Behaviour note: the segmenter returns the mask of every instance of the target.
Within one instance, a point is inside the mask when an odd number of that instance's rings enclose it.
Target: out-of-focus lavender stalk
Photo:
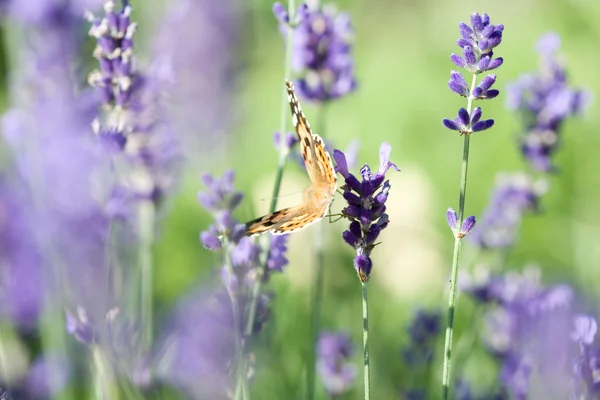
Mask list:
[[[152,248],[158,208],[173,182],[172,170],[178,159],[178,149],[169,126],[164,117],[160,100],[161,86],[165,77],[160,75],[156,67],[149,73],[143,75],[135,69],[133,41],[136,25],[130,18],[132,8],[125,0],[119,9],[114,0],[107,0],[104,4],[105,14],[101,19],[88,14],[91,24],[90,35],[97,39],[97,45],[94,54],[99,63],[99,69],[90,74],[89,83],[95,87],[102,97],[104,110],[94,122],[94,128],[99,138],[113,151],[115,158],[123,158],[124,171],[117,169],[117,181],[109,202],[113,217],[129,213],[136,219],[138,238],[138,271],[140,279],[141,318],[143,331],[142,348],[149,350],[152,340]]]
[[[287,13],[281,3],[275,3],[273,7],[273,11],[276,17],[286,28],[286,39],[284,67],[284,80],[288,79],[291,67],[292,49],[289,44],[293,39],[295,25],[292,23],[295,18],[295,0],[289,0]],[[250,336],[254,328],[254,323],[256,316],[256,311],[259,297],[262,289],[263,277],[267,270],[268,252],[267,250],[270,246],[270,236],[264,235],[265,238],[262,244],[264,257],[261,261],[261,267],[259,274],[253,285],[252,294],[248,310],[248,316],[244,332],[245,336]],[[269,213],[273,213],[276,208],[282,179],[284,170],[289,154],[290,146],[281,146],[278,163],[269,211]],[[289,112],[289,103],[287,97],[287,92],[284,85],[282,85],[282,102],[280,118],[280,134],[283,136],[287,126],[287,116]]]
[[[443,124],[449,129],[460,132],[464,137],[460,184],[458,214],[450,209],[447,214],[448,223],[453,230],[455,238],[452,265],[444,354],[442,385],[442,399],[447,400],[449,393],[452,345],[457,287],[458,271],[462,239],[474,227],[475,217],[464,219],[470,140],[471,133],[485,130],[493,126],[494,120],[481,120],[482,114],[480,107],[472,109],[474,100],[490,99],[495,97],[500,93],[496,90],[491,88],[495,82],[496,76],[492,74],[488,75],[477,85],[477,76],[484,72],[498,68],[503,62],[502,58],[493,59],[493,49],[500,44],[504,27],[500,25],[491,25],[488,14],[473,13],[471,17],[471,27],[464,23],[459,24],[461,37],[456,43],[462,48],[463,56],[452,54],[450,58],[455,65],[465,69],[472,74],[470,86],[458,71],[452,71],[449,83],[449,88],[456,93],[467,98],[467,109],[461,108],[455,120],[444,119]]]

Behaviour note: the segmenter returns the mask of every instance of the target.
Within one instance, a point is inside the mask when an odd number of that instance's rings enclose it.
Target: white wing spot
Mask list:
[[[292,116],[292,122],[294,126],[297,126],[298,124],[298,118],[296,114],[294,113]]]

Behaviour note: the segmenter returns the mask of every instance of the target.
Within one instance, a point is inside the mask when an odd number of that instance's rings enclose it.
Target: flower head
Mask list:
[[[508,86],[507,105],[509,109],[518,110],[523,119],[524,131],[521,137],[521,150],[524,157],[534,169],[544,172],[552,172],[555,168],[552,162],[552,157],[560,145],[560,134],[563,121],[570,117],[582,112],[588,103],[588,96],[584,90],[572,88],[567,81],[565,66],[558,59],[556,53],[560,46],[560,38],[555,33],[550,33],[543,36],[538,42],[537,48],[540,55],[540,71],[533,74],[522,75],[513,83]]]
[[[474,12],[471,17],[471,26],[461,22],[459,26],[461,37],[457,42],[463,52],[462,56],[453,53],[450,58],[455,65],[466,70],[474,75],[498,68],[503,62],[503,58],[494,58],[493,50],[501,43],[504,26],[491,24],[488,14],[480,15]],[[496,81],[496,75],[490,74],[486,76],[475,86],[470,88],[466,80],[459,71],[452,71],[448,86],[452,91],[461,96],[473,100],[479,100],[492,99],[498,96],[500,92],[492,87]],[[481,108],[477,107],[470,112],[463,108],[458,111],[458,116],[455,120],[443,119],[442,123],[447,128],[468,135],[474,132],[482,131],[491,128],[495,121],[491,119],[481,121],[482,113]]]
[[[114,156],[122,158],[125,165],[119,175],[126,177],[117,183],[119,200],[126,199],[122,204],[124,208],[132,204],[134,200],[149,200],[158,205],[166,193],[174,184],[174,172],[179,163],[179,147],[171,126],[165,117],[161,92],[166,84],[165,78],[156,67],[150,69],[149,73],[143,74],[135,68],[134,37],[137,24],[131,21],[132,7],[125,1],[119,8],[114,0],[105,0],[104,5],[104,14],[101,18],[88,13],[87,17],[91,25],[89,34],[96,39],[97,44],[93,54],[98,61],[98,68],[89,75],[88,82],[100,96],[102,104],[102,110],[92,124],[95,132],[101,141],[113,152]],[[109,203],[114,203],[113,199],[109,199]]]
[[[495,188],[491,196],[490,203],[479,223],[471,235],[471,240],[479,246],[485,248],[498,248],[510,246],[514,243],[523,215],[529,212],[534,212],[538,210],[539,197],[544,194],[546,189],[545,181],[534,181],[529,175],[522,173],[499,175]]]
[[[328,393],[333,396],[338,396],[348,391],[352,385],[356,375],[356,370],[349,360],[352,356],[354,351],[350,337],[345,333],[338,333],[325,331],[320,334],[317,344],[317,370]]]
[[[426,367],[432,364],[434,353],[434,343],[437,336],[441,330],[441,313],[437,311],[418,310],[414,315],[411,325],[406,329],[409,335],[410,341],[405,347],[402,354],[406,363],[413,367]]]
[[[292,67],[294,71],[300,73],[301,77],[295,84],[302,96],[308,100],[321,101],[326,101],[344,96],[356,89],[356,81],[354,75],[353,58],[351,54],[353,31],[349,15],[345,13],[339,13],[331,6],[313,9],[302,4],[297,13],[298,19],[295,25],[292,45]],[[273,9],[283,34],[287,36],[287,31],[291,29],[289,16],[280,3],[275,3]]]
[[[385,180],[385,175],[390,168],[400,171],[389,159],[391,148],[389,144],[384,142],[380,147],[380,168],[374,175],[367,164],[361,170],[362,181],[348,171],[348,164],[344,153],[336,149],[333,155],[336,162],[336,171],[344,177],[345,183],[342,187],[344,191],[343,195],[348,204],[342,211],[342,215],[351,221],[349,229],[343,232],[343,239],[357,251],[354,264],[361,282],[366,282],[369,278],[372,266],[370,254],[381,231],[386,228],[389,222],[385,204],[387,200],[391,186],[389,180]]]

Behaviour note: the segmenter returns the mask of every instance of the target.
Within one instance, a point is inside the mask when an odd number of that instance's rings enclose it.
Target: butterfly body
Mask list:
[[[310,126],[303,113],[291,82],[286,81],[289,102],[292,114],[292,120],[298,136],[300,150],[311,183],[303,192],[303,204],[283,209],[256,219],[246,224],[246,235],[256,235],[270,231],[275,234],[284,234],[295,231],[321,219],[327,214],[335,193],[337,181],[331,157],[325,148],[323,141],[320,136],[312,133]]]

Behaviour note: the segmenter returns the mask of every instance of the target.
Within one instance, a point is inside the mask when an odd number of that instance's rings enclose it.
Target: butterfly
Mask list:
[[[286,85],[293,123],[299,140],[300,152],[304,161],[311,183],[303,192],[303,204],[283,209],[256,219],[246,224],[246,235],[257,235],[270,231],[274,234],[284,234],[301,229],[321,219],[326,215],[333,200],[336,188],[337,180],[331,157],[325,148],[322,138],[318,135],[312,133],[310,126],[301,108],[292,83],[286,80]]]

